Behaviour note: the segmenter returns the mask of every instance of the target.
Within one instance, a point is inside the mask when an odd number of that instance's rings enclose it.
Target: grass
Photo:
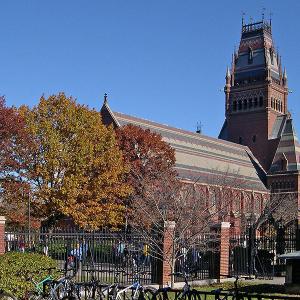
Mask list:
[[[240,281],[238,284],[239,292],[253,294],[262,294],[267,295],[278,296],[295,295],[295,293],[292,294],[286,293],[285,288],[283,285],[277,284],[270,284],[263,282],[263,283],[259,281]],[[224,290],[229,290],[234,291],[234,283],[232,282],[223,282],[225,283],[211,284],[213,285],[201,286],[196,287],[194,288],[200,291],[210,291],[221,288]],[[300,295],[300,292],[296,295]]]

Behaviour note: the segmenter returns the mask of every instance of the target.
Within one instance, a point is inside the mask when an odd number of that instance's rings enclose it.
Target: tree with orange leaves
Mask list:
[[[39,104],[31,109],[21,108],[26,121],[26,129],[33,139],[36,146],[32,155],[33,159],[29,167],[28,178],[32,191],[32,202],[35,213],[38,217],[56,219],[62,216],[68,216],[79,226],[86,229],[96,229],[103,226],[110,226],[115,227],[123,223],[124,207],[120,199],[128,196],[131,191],[130,186],[124,182],[124,176],[128,171],[128,167],[124,164],[122,154],[118,147],[113,129],[104,126],[99,113],[83,105],[78,104],[74,98],[68,97],[63,92],[48,98],[41,97]]]

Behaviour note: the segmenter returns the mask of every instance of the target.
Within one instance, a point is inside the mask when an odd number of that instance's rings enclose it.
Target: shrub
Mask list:
[[[40,281],[50,274],[47,268],[56,267],[56,262],[52,259],[46,256],[40,254],[32,253],[10,252],[0,256],[0,289],[15,296],[19,298],[24,298],[27,291],[31,291],[35,289],[34,284],[27,278],[32,277],[36,281]],[[54,277],[58,274],[55,272]]]

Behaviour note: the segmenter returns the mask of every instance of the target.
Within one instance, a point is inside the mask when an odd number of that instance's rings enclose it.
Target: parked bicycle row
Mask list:
[[[49,275],[39,280],[35,280],[37,274],[26,274],[26,279],[32,283],[33,289],[26,291],[25,299],[28,300],[122,300],[208,300],[212,299],[217,300],[269,299],[273,300],[277,299],[282,300],[286,299],[293,300],[300,300],[300,297],[294,296],[285,296],[256,294],[254,295],[245,293],[239,291],[238,284],[239,277],[235,277],[234,289],[230,290],[224,290],[221,288],[210,291],[200,291],[191,287],[188,280],[192,273],[174,273],[168,275],[172,276],[182,276],[184,279],[184,286],[180,289],[173,289],[166,287],[157,289],[151,286],[143,286],[138,278],[146,271],[137,271],[131,274],[132,278],[132,284],[125,286],[119,283],[119,276],[126,271],[122,270],[115,270],[113,280],[110,284],[105,284],[96,279],[94,275],[95,269],[86,270],[90,275],[90,279],[83,282],[76,282],[74,275],[74,270],[70,269],[60,270],[63,274],[58,280],[51,274],[57,272],[56,268],[47,268],[40,271],[48,271]],[[0,292],[0,300],[18,300],[15,296],[10,294]]]

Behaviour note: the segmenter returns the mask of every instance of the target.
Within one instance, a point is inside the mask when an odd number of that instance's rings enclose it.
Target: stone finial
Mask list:
[[[230,75],[230,71],[227,65],[226,76],[226,78],[230,78],[231,74]]]
[[[108,101],[107,97],[107,93],[105,93],[104,96],[104,103],[105,105]]]
[[[287,75],[286,68],[284,68],[283,78],[287,79]]]

